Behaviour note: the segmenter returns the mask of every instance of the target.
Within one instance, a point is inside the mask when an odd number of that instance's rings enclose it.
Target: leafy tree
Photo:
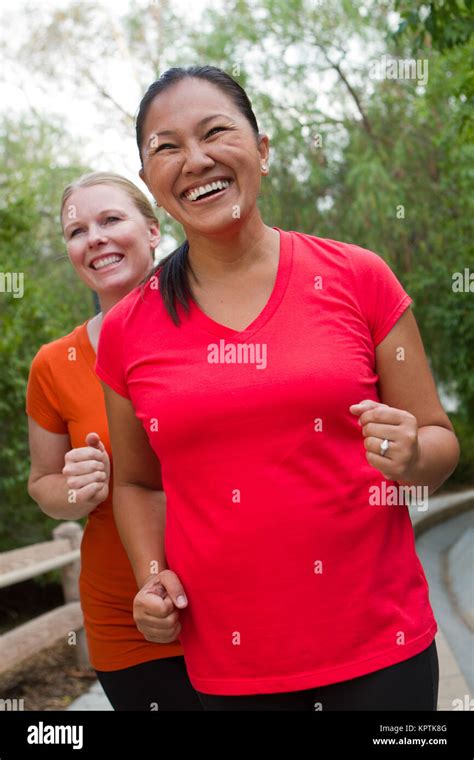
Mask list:
[[[433,0],[429,2],[422,0],[396,0],[395,7],[401,14],[402,20],[397,31],[398,35],[408,30],[412,35],[415,50],[426,46],[431,42],[434,48],[442,52],[467,43],[471,38],[474,32],[474,0]]]
[[[71,150],[69,137],[48,121],[23,120],[18,123],[5,118],[0,125],[0,184],[1,190],[0,215],[0,256],[3,286],[0,295],[0,415],[2,422],[0,430],[0,458],[2,519],[0,525],[0,551],[50,538],[54,521],[47,519],[26,493],[29,464],[25,402],[26,387],[30,363],[40,346],[67,332],[92,313],[92,302],[70,267],[61,236],[59,222],[59,204],[63,186],[86,170]],[[67,165],[58,162],[58,156],[69,159]]]

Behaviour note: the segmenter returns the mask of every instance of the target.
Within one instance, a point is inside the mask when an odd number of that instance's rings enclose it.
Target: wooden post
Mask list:
[[[62,567],[62,583],[65,603],[80,600],[79,589],[80,561],[76,561]],[[53,536],[54,540],[69,540],[72,550],[80,548],[83,533],[81,525],[76,522],[68,521],[62,523],[53,530]],[[76,662],[79,668],[86,669],[91,667],[88,651],[86,635],[83,626],[76,633]]]

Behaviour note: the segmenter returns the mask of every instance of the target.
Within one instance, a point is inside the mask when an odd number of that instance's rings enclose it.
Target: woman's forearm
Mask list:
[[[460,449],[458,441],[454,432],[441,426],[430,425],[418,429],[419,454],[418,459],[408,477],[401,481],[397,481],[402,485],[427,486],[429,495],[435,492],[447,479],[455,469],[459,461]]]
[[[67,483],[67,477],[61,473],[45,475],[34,480],[30,480],[28,484],[28,493],[46,515],[59,520],[78,520],[88,515],[97,505],[89,502],[85,503],[76,503],[74,500],[74,490],[69,487]]]
[[[113,504],[115,520],[120,537],[132,567],[139,588],[141,588],[148,577],[167,568],[164,547],[164,543],[166,512],[166,496],[164,491],[152,490],[138,485],[114,483]]]

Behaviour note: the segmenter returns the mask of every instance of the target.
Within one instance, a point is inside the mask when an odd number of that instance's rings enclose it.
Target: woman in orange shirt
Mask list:
[[[114,710],[202,710],[201,704],[188,678],[180,643],[158,644],[146,641],[135,625],[132,610],[137,584],[113,519],[110,444],[102,387],[94,371],[95,355],[103,317],[110,308],[141,282],[153,266],[153,252],[159,241],[159,226],[149,201],[134,184],[115,173],[91,173],[80,178],[65,189],[61,206],[61,219],[69,257],[80,279],[98,295],[102,311],[67,335],[41,347],[33,361],[28,382],[27,403],[31,465],[28,489],[30,495],[47,515],[60,520],[78,520],[88,515],[81,548],[80,594],[91,662]],[[151,556],[148,561],[150,576],[158,571]]]

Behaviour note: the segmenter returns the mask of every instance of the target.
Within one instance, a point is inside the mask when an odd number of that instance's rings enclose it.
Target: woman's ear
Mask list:
[[[161,239],[161,235],[160,228],[158,220],[156,224],[151,224],[149,228],[150,240],[150,245],[153,250],[159,245]]]
[[[260,157],[261,162],[268,164],[269,155],[270,149],[270,144],[268,135],[264,133],[260,133],[258,137],[258,150]]]
[[[142,180],[149,190],[150,190],[149,186],[147,182],[143,168],[140,168],[139,172],[138,173],[141,180]]]

